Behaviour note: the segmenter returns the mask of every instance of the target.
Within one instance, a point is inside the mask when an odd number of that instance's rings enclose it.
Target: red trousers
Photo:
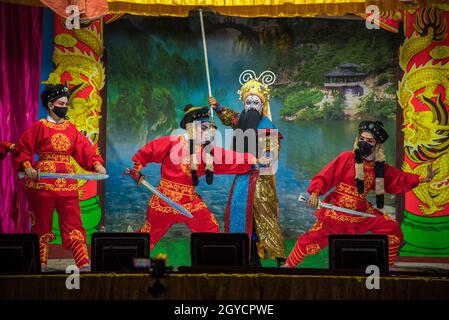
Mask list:
[[[152,196],[147,211],[147,220],[142,228],[137,232],[146,232],[150,233],[150,248],[153,249],[156,244],[164,235],[173,224],[178,223],[184,223],[193,232],[200,232],[219,233],[219,225],[211,211],[206,206],[199,196],[196,196],[194,201],[181,204],[193,214],[193,219],[176,212],[163,201],[157,197]]]
[[[295,267],[308,255],[316,255],[320,250],[328,245],[328,237],[332,234],[363,234],[367,232],[371,232],[375,234],[383,234],[388,235],[389,241],[389,264],[392,265],[397,257],[403,237],[399,223],[393,219],[377,210],[371,211],[378,217],[372,218],[357,217],[338,213],[328,209],[318,209],[317,214],[318,218],[312,228],[304,234],[299,237],[286,262],[288,266]]]
[[[89,265],[89,257],[86,242],[86,235],[85,230],[82,225],[79,201],[78,197],[44,196],[28,193],[30,216],[32,227],[31,232],[39,235],[41,263],[46,264],[48,259],[48,243],[56,238],[52,233],[53,213],[55,208],[58,213],[58,219],[61,232],[63,247],[68,250],[72,251],[73,257],[77,266],[81,267]]]

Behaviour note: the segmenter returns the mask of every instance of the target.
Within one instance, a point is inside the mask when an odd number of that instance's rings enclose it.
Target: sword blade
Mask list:
[[[193,218],[193,215],[186,209],[182,206],[171,199],[164,194],[162,193],[156,188],[150,184],[144,179],[143,179],[141,183],[144,186],[148,189],[154,194],[160,198],[173,208],[185,216],[190,217],[188,218]]]
[[[328,203],[322,202],[320,201],[318,207],[322,207],[341,212],[353,215],[366,217],[375,218],[376,216],[374,215],[361,212],[336,206]],[[298,201],[307,204],[308,200],[304,195],[300,194],[298,198]]]
[[[40,172],[39,175],[40,178],[48,178],[53,179],[62,178],[69,179],[90,180],[105,180],[109,178],[109,176],[108,175],[98,174],[70,174],[56,173],[52,173]],[[19,179],[26,177],[26,173],[24,172],[19,172],[18,175]]]
[[[376,216],[374,215],[361,212],[345,208],[336,206],[328,203],[321,202],[320,205],[322,207],[327,208],[332,210],[341,212],[353,215],[365,217],[375,218]]]

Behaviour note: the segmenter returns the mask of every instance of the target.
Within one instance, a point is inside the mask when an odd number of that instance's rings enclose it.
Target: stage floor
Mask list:
[[[392,271],[401,272],[414,272],[426,274],[442,274],[447,273],[449,276],[449,263],[448,259],[441,259],[434,262],[425,261],[425,259],[408,258],[404,257],[399,257],[398,260],[391,269]],[[47,268],[46,272],[65,272],[67,266],[74,265],[74,260],[70,258],[64,259],[49,259]]]

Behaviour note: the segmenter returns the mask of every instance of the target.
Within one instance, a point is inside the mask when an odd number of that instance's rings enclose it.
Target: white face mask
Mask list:
[[[249,95],[246,99],[244,109],[245,107],[245,111],[252,110],[257,110],[260,114],[262,113],[263,105],[261,100],[258,96],[254,95]]]

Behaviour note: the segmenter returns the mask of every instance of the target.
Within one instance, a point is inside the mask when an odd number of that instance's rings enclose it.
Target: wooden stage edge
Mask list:
[[[328,270],[310,269],[246,268],[225,269],[185,267],[160,279],[161,288],[157,287],[155,278],[143,273],[82,273],[79,278],[79,289],[67,289],[67,282],[74,283],[68,274],[58,273],[0,275],[0,300],[7,300],[162,300],[332,300],[449,300],[449,272],[445,271],[424,273],[420,272],[391,272],[380,276],[377,288],[374,279],[365,274],[343,273],[336,274]]]

